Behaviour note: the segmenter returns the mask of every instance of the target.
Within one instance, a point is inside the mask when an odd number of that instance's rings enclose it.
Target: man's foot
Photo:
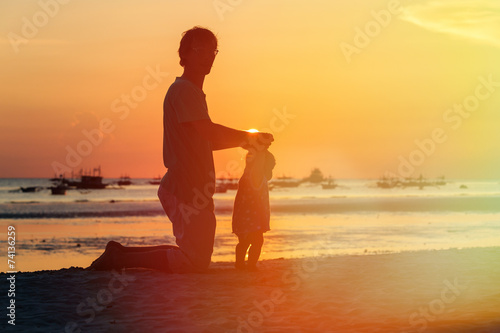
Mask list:
[[[106,251],[108,248],[115,247],[119,249],[119,250],[124,251],[125,247],[119,243],[114,241],[109,241],[106,246]]]
[[[246,268],[245,262],[235,262],[235,268],[238,270],[245,270]]]
[[[122,252],[123,246],[115,241],[109,241],[104,252],[101,256],[94,261],[92,263],[86,270],[110,270],[120,268],[117,264],[117,256]]]

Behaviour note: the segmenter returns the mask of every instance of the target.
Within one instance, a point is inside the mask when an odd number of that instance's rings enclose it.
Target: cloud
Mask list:
[[[500,47],[500,1],[496,0],[428,0],[413,4],[406,5],[400,18],[429,30],[460,37],[477,42],[484,43]]]

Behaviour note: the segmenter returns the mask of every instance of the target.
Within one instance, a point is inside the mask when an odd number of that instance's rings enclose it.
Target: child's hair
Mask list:
[[[246,165],[244,173],[252,179],[254,186],[259,186],[262,180],[270,180],[272,177],[272,171],[276,163],[273,155],[267,150],[260,151],[252,150],[247,153],[245,160],[246,160]]]

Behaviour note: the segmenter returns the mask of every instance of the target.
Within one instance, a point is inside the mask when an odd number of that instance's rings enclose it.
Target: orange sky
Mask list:
[[[388,1],[227,1],[163,1],[145,0],[99,1],[26,0],[0,2],[0,50],[1,67],[0,112],[3,120],[0,124],[0,177],[52,177],[55,166],[67,170],[101,166],[104,177],[117,177],[125,173],[133,177],[153,177],[165,172],[162,161],[162,102],[169,85],[182,72],[176,51],[182,32],[196,25],[207,26],[218,34],[220,52],[204,86],[212,121],[240,129],[271,129],[276,140],[270,149],[278,159],[274,175],[305,176],[315,167],[336,178],[377,178],[385,174],[440,176],[467,178],[500,178],[500,112],[500,69],[498,65],[500,41],[500,4],[494,0]],[[214,153],[219,176],[228,171],[236,177],[243,166],[242,149]]]

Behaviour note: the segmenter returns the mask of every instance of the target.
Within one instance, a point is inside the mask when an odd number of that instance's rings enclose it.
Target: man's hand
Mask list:
[[[269,133],[264,133],[258,132],[256,133],[248,133],[248,138],[247,142],[242,145],[242,148],[249,150],[253,149],[259,151],[267,149],[271,144],[274,140],[273,135]]]

